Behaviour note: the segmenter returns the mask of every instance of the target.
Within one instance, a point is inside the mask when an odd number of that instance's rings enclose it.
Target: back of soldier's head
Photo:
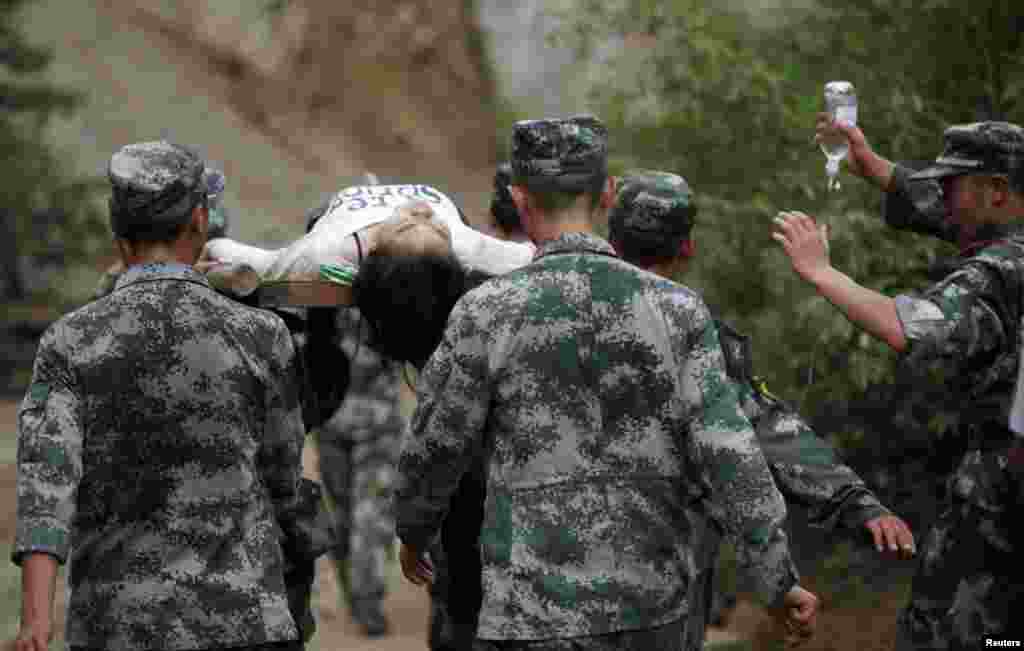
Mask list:
[[[219,186],[223,191],[223,176],[207,167],[196,153],[182,146],[163,141],[155,141],[127,145],[116,152],[109,162],[108,172],[112,193],[109,205],[111,228],[116,237],[136,241],[171,241],[177,238],[190,222],[196,207],[208,205],[211,189]]]
[[[512,185],[525,187],[543,211],[552,213],[567,209],[584,193],[592,198],[591,207],[596,207],[607,180],[608,133],[604,124],[595,117],[585,115],[562,119],[527,120],[518,122],[513,126],[511,166]]]
[[[616,199],[609,216],[609,239],[626,261],[645,267],[670,260],[679,255],[682,244],[691,237],[696,215],[692,192],[685,179],[672,173],[644,170],[632,170],[621,176],[616,187]]]

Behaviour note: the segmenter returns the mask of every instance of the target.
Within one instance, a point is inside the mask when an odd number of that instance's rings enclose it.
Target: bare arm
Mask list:
[[[907,340],[893,299],[876,291],[860,285],[830,265],[828,255],[827,234],[812,217],[798,212],[782,212],[775,220],[777,229],[771,236],[781,243],[790,259],[797,274],[814,286],[820,294],[841,310],[848,319],[898,352],[904,352],[907,347]]]
[[[21,629],[16,645],[17,651],[45,651],[53,635],[52,615],[58,562],[56,558],[46,553],[31,553],[22,559],[22,594]]]
[[[52,613],[57,565],[66,561],[70,546],[70,525],[75,513],[77,488],[82,474],[82,425],[79,418],[79,401],[69,369],[59,323],[46,331],[40,341],[33,372],[32,382],[19,410],[17,467],[18,475],[17,531],[11,559],[22,567],[22,611],[21,628],[16,645],[17,651],[44,651],[53,631]]]

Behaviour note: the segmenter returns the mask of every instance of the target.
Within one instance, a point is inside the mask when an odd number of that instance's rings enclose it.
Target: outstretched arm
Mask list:
[[[896,308],[895,300],[878,292],[858,284],[846,275],[831,266],[829,262],[826,227],[818,225],[814,218],[799,212],[782,212],[775,218],[776,230],[771,236],[781,243],[798,275],[813,285],[820,294],[841,310],[850,321],[899,352],[904,352],[907,347],[907,339]]]
[[[726,374],[724,358],[716,329],[705,307],[701,305],[689,321],[695,326],[685,350],[680,351],[682,383],[687,388],[684,403],[691,416],[686,448],[695,468],[701,469],[701,480],[709,497],[709,512],[720,528],[736,541],[742,569],[762,602],[781,609],[785,614],[789,631],[798,639],[809,637],[815,626],[817,598],[797,584],[798,576],[789,554],[786,536],[782,526],[786,515],[785,505],[772,479],[749,424],[738,403],[735,387]]]
[[[809,509],[809,519],[813,526],[831,529],[840,528],[862,532],[870,537],[880,553],[888,553],[900,558],[911,558],[915,548],[913,535],[904,521],[890,512],[849,466],[841,463],[833,447],[815,433],[804,419],[783,402],[757,394],[744,404],[756,405],[756,413],[750,415],[758,440],[779,490],[787,501],[803,505]]]

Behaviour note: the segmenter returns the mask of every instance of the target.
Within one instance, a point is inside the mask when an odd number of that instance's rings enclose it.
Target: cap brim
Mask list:
[[[912,181],[921,180],[934,180],[952,176],[967,174],[976,171],[974,168],[948,165],[942,164],[934,164],[926,168],[913,174],[908,179]]]

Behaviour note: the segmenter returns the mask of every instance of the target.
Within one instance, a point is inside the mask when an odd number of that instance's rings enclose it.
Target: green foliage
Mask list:
[[[50,64],[51,52],[27,43],[17,28],[18,12],[29,0],[0,0],[0,64],[4,68],[0,80],[0,151],[3,155],[0,171],[4,179],[4,198],[0,213],[5,248],[2,262],[7,268],[8,279],[13,278],[17,256],[55,254],[66,262],[88,258],[97,253],[107,228],[92,198],[101,184],[96,180],[70,178],[58,154],[45,140],[47,125],[53,116],[72,112],[83,99],[78,95],[36,79]],[[8,287],[8,292],[18,293],[16,288]]]
[[[684,281],[701,290],[721,316],[754,337],[757,372],[771,379],[775,392],[799,403],[825,434],[850,449],[861,449],[870,437],[876,453],[900,457],[908,448],[885,450],[879,435],[901,422],[909,448],[922,447],[927,428],[949,423],[950,416],[915,412],[920,397],[942,403],[921,381],[898,376],[895,355],[856,328],[796,277],[779,246],[770,238],[771,220],[779,210],[802,210],[830,225],[832,263],[857,281],[890,295],[925,285],[927,269],[953,250],[947,245],[887,228],[878,218],[879,192],[865,183],[844,175],[841,193],[825,193],[824,157],[811,140],[824,82],[836,79],[852,80],[859,93],[860,123],[878,151],[895,159],[930,158],[938,152],[945,125],[990,117],[1024,121],[1021,86],[1024,75],[1024,6],[1002,0],[965,3],[954,0],[819,0],[770,18],[697,0],[564,0],[555,11],[563,24],[555,39],[573,48],[586,67],[590,101],[612,131],[613,166],[663,169],[683,174],[698,193],[697,259]]]

